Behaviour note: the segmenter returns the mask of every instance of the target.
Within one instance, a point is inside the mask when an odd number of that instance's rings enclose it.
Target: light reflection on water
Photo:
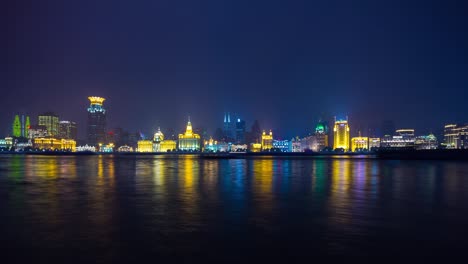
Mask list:
[[[275,255],[282,251],[293,252],[298,256],[330,254],[390,254],[388,246],[407,254],[457,253],[468,246],[466,223],[468,219],[468,164],[461,162],[386,161],[368,159],[283,159],[265,158],[221,160],[201,159],[195,156],[123,156],[125,157],[101,156],[0,156],[0,230],[12,251],[32,250],[31,256],[42,255],[44,250],[59,249],[60,253],[50,252],[53,256],[67,258],[96,256],[105,261],[131,258],[137,253],[141,256],[187,257],[193,254],[239,257],[255,254]]]

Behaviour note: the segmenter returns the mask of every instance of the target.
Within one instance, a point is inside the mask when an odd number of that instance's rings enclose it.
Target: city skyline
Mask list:
[[[87,122],[81,111],[88,106],[81,99],[92,93],[108,98],[109,127],[139,128],[143,131],[151,131],[160,126],[183,129],[179,122],[189,115],[212,131],[216,129],[224,112],[237,112],[250,126],[255,119],[261,120],[265,127],[275,129],[287,127],[291,137],[303,133],[305,122],[313,129],[312,121],[324,116],[349,115],[351,124],[380,126],[380,119],[393,120],[398,127],[413,127],[418,131],[435,130],[447,123],[461,123],[467,120],[464,98],[468,96],[467,55],[468,37],[465,25],[468,21],[462,3],[442,4],[437,1],[392,1],[387,3],[338,1],[326,2],[302,1],[280,4],[269,1],[219,1],[199,4],[192,1],[162,4],[144,0],[138,5],[111,1],[82,1],[80,9],[68,2],[38,5],[30,1],[15,1],[7,6],[6,41],[0,44],[5,52],[6,70],[1,72],[0,133],[6,134],[12,116],[18,112],[34,116],[45,111],[52,111],[82,126]]]
[[[313,134],[316,130],[318,125],[328,124],[332,126],[335,121],[347,120],[351,125],[349,129],[350,137],[358,136],[377,137],[384,137],[389,121],[393,127],[394,135],[397,127],[401,129],[409,127],[414,128],[414,126],[395,126],[394,120],[380,120],[380,124],[375,126],[363,125],[358,120],[353,126],[353,121],[349,122],[349,116],[345,115],[325,116],[323,115],[309,123],[305,123],[300,134],[295,134],[291,136],[283,136],[292,134],[287,128],[267,128],[267,130],[272,130],[276,131],[275,133],[281,132],[280,139],[290,139],[299,136],[307,136]],[[211,136],[216,136],[217,130],[221,131],[228,141],[236,141],[238,130],[236,126],[237,122],[242,122],[244,133],[250,131],[250,128],[259,120],[257,119],[246,122],[246,119],[241,119],[239,115],[228,112],[223,112],[222,121],[218,121],[218,126],[208,130],[203,124],[195,126],[195,129],[202,129]],[[167,127],[160,125],[152,125],[152,129],[145,131],[139,128],[127,128],[120,126],[115,126],[107,127],[104,120],[104,126],[99,137],[103,142],[106,133],[113,132],[117,129],[122,129],[131,133],[135,132],[149,139],[162,127],[176,133],[185,131],[185,125],[180,128]],[[81,126],[79,136],[74,138],[80,140],[89,141],[89,114],[96,112],[91,110],[96,104],[96,99],[98,102],[99,112],[103,112],[105,120],[109,118],[108,114],[107,105],[104,108],[103,103],[107,98],[95,96],[91,96],[87,98],[91,103],[87,109],[88,121]],[[48,129],[51,136],[56,136],[60,132],[58,129],[59,122],[73,122],[76,131],[77,122],[61,119],[59,114],[55,112],[46,112],[42,111],[30,124],[32,126],[40,126],[42,125],[40,120],[42,116],[52,115],[56,118],[55,122],[57,127],[55,132],[51,133],[49,127]],[[450,124],[464,124],[468,122],[447,122],[435,129],[429,129],[417,130],[417,134],[431,134],[443,136],[444,126]],[[2,136],[12,136],[14,132],[10,122],[9,131]],[[231,136],[225,134],[233,132]],[[190,119],[190,114],[185,117]],[[230,126],[227,131],[226,125]],[[12,122],[17,122],[15,118]],[[19,116],[17,113],[14,118]],[[27,117],[29,121],[29,113]],[[232,125],[230,120],[232,117]],[[263,129],[266,126],[262,125]],[[24,117],[26,115],[20,114]]]

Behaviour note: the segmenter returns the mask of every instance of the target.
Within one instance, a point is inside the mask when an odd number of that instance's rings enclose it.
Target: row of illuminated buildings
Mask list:
[[[14,149],[18,151],[29,150],[33,150],[74,151],[76,146],[77,132],[77,127],[76,122],[64,120],[60,120],[58,115],[52,112],[46,112],[38,115],[36,124],[31,124],[30,116],[18,114],[14,116],[11,129],[11,135],[0,140],[0,150],[10,150]]]
[[[320,120],[312,133],[304,137],[296,137],[289,140],[275,138],[271,130],[261,130],[257,120],[250,131],[246,131],[245,121],[230,113],[225,113],[222,127],[215,132],[214,137],[195,132],[189,119],[184,132],[177,135],[172,130],[166,138],[160,128],[151,139],[143,139],[140,135],[133,133],[126,133],[121,129],[107,131],[107,112],[103,105],[106,98],[90,96],[87,111],[87,124],[85,145],[77,146],[77,124],[71,121],[60,120],[58,115],[50,112],[38,115],[36,124],[31,124],[29,116],[23,115],[15,115],[12,127],[12,135],[0,140],[0,149],[11,149],[56,150],[110,152],[199,152],[319,152],[323,151],[332,152],[365,152],[380,149],[435,149],[439,148],[456,149],[465,149],[468,145],[468,125],[449,124],[445,126],[443,142],[439,142],[433,134],[415,136],[415,129],[398,129],[389,132],[382,137],[372,137],[360,136],[352,137],[348,118],[335,118],[333,126],[329,127],[328,122]]]

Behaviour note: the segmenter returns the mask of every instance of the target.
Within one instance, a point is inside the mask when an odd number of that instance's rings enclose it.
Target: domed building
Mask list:
[[[164,140],[164,135],[161,131],[159,127],[158,126],[158,130],[154,135],[153,141],[156,143],[159,143]]]

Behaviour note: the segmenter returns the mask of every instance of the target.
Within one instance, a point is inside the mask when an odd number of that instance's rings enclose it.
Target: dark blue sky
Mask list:
[[[39,1],[11,1],[2,12],[2,51],[0,130],[2,135],[8,133],[14,112],[26,112],[33,115],[43,111],[55,111],[63,118],[78,121],[82,136],[85,130],[87,95],[106,96],[110,127],[120,126],[132,130],[149,131],[156,127],[182,129],[189,114],[195,126],[204,126],[212,131],[221,124],[224,111],[238,112],[251,125],[254,119],[261,120],[262,127],[278,130],[282,136],[302,135],[313,126],[321,115],[349,115],[352,127],[380,126],[383,119],[392,119],[398,127],[414,127],[420,132],[436,131],[446,122],[468,122],[466,102],[468,97],[468,22],[466,1],[268,1],[179,1],[175,0],[159,1],[46,1]]]

